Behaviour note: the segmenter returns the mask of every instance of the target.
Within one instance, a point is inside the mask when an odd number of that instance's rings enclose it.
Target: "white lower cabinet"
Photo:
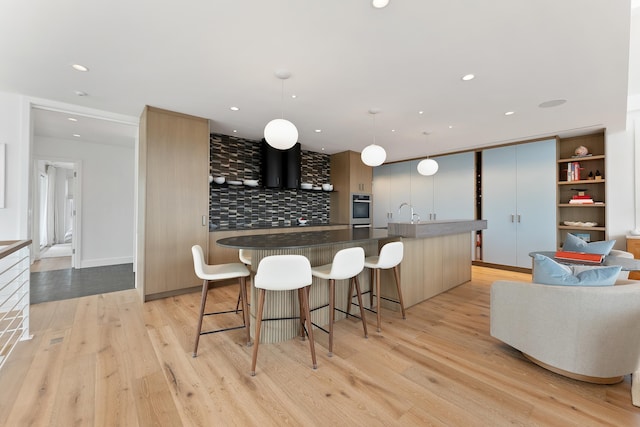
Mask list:
[[[556,250],[556,192],[555,188],[556,176],[556,140],[552,139],[543,141],[483,150],[482,155],[482,218],[487,220],[487,229],[482,232],[482,261],[489,263],[528,268],[532,265],[529,253],[533,251]]]

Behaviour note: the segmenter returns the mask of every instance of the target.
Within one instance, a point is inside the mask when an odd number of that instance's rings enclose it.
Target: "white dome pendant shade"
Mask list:
[[[376,108],[371,108],[368,113],[371,114],[373,122],[373,143],[367,146],[362,150],[361,155],[361,159],[364,164],[368,166],[374,167],[379,166],[385,162],[386,158],[386,152],[384,148],[376,144],[375,133],[375,115],[381,111]]]
[[[379,166],[385,162],[386,158],[386,152],[384,148],[380,146],[375,144],[371,144],[363,149],[361,153],[361,159],[365,165],[374,167]]]
[[[295,125],[291,122],[282,118],[278,119],[275,119],[268,122],[264,129],[264,138],[269,145],[276,149],[283,150],[287,150],[293,147],[298,141],[299,134]],[[291,73],[285,69],[280,69],[275,71],[275,76],[282,80],[282,93],[281,102],[283,108],[284,100],[284,81],[290,77]]]
[[[428,158],[420,161],[417,166],[418,173],[425,176],[430,176],[435,174],[438,170],[439,166],[437,162],[432,159]]]
[[[282,150],[287,150],[293,147],[298,141],[298,131],[295,125],[291,122],[284,119],[274,119],[267,123],[264,129],[264,137],[268,144],[274,148]]]

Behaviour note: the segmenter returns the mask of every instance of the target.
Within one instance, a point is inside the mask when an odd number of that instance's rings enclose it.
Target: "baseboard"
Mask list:
[[[128,264],[133,263],[133,257],[121,257],[117,258],[109,258],[86,260],[80,260],[81,265],[74,268],[86,268],[106,266],[124,264]]]

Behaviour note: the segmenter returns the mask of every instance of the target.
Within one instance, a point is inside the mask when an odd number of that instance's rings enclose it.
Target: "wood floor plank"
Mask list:
[[[471,281],[408,309],[406,321],[396,311],[383,309],[382,333],[375,332],[375,315],[367,313],[369,339],[363,338],[361,322],[350,319],[338,321],[335,326],[334,356],[327,357],[327,333],[315,331],[318,369],[312,370],[308,342],[296,339],[260,346],[256,377],[249,376],[252,347],[245,346],[244,329],[201,336],[198,357],[191,357],[200,300],[200,292],[142,303],[136,290],[131,290],[34,305],[31,311],[32,340],[19,342],[0,373],[0,425],[15,426],[145,426],[149,425],[172,426],[326,426],[330,425],[381,426],[428,425],[439,426],[640,426],[640,409],[631,403],[631,378],[628,374],[621,384],[596,385],[565,378],[531,363],[519,352],[489,335],[490,285],[496,280],[532,280],[530,275],[473,266]],[[212,289],[208,307],[214,310],[236,307],[237,285]],[[241,318],[233,313],[229,318],[207,319],[209,326],[230,325]]]
[[[95,354],[82,354],[72,358],[65,358],[60,384],[55,393],[55,401],[51,418],[50,426],[66,427],[71,426],[91,426],[95,424],[94,416],[96,377],[96,361]]]

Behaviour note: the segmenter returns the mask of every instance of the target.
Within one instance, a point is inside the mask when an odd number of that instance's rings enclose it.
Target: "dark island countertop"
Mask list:
[[[223,238],[216,241],[218,245],[225,247],[237,249],[265,250],[274,249],[294,249],[330,245],[353,242],[354,243],[381,239],[389,237],[387,230],[382,229],[360,228],[354,229],[349,227],[349,229],[318,231],[279,233],[271,234],[249,235],[245,235]]]

